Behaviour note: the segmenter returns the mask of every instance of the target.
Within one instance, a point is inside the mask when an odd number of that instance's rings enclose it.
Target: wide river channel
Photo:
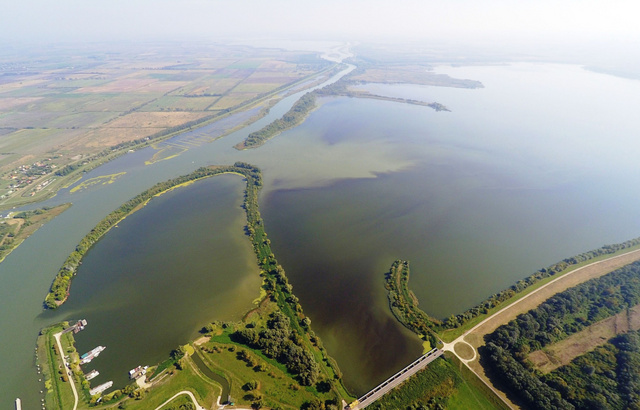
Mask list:
[[[374,100],[326,97],[303,124],[277,137],[258,149],[240,152],[231,147],[250,133],[285,113],[299,95],[285,98],[263,119],[220,140],[205,142],[225,128],[224,122],[185,133],[163,144],[181,155],[145,166],[157,151],[151,148],[128,154],[87,174],[84,178],[127,172],[114,182],[73,192],[65,190],[45,204],[73,202],[74,206],[41,229],[0,264],[0,357],[7,371],[0,373],[0,407],[7,408],[20,396],[26,408],[39,406],[43,384],[38,381],[33,352],[39,328],[64,319],[87,318],[87,329],[76,336],[78,350],[85,351],[101,344],[108,348],[90,364],[102,373],[92,383],[113,380],[118,388],[126,382],[128,370],[140,364],[154,364],[166,357],[171,349],[196,336],[199,329],[211,320],[239,320],[259,294],[260,280],[251,247],[243,233],[242,180],[234,175],[219,176],[164,194],[111,230],[87,255],[73,284],[69,301],[56,312],[42,312],[42,300],[58,268],[80,239],[107,213],[156,182],[187,173],[200,166],[245,161],[261,167],[266,181],[260,204],[272,245],[315,329],[343,371],[348,388],[361,394],[421,354],[420,341],[396,322],[389,312],[383,286],[383,276],[395,258],[411,260],[411,286],[425,311],[440,319],[462,311],[538,269],[579,252],[640,236],[638,144],[640,118],[634,111],[640,104],[640,82],[589,72],[576,66],[543,64],[437,68],[453,77],[480,80],[485,88],[465,89],[408,85],[367,84],[368,91],[383,95],[441,102],[452,112],[438,112],[426,107]]]

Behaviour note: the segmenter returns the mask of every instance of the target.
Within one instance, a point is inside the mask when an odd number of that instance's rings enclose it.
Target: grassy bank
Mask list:
[[[481,312],[471,317],[461,325],[455,328],[442,330],[438,335],[446,342],[451,342],[464,333],[495,313],[519,300],[555,279],[595,262],[600,261],[636,250],[640,249],[639,239],[635,239],[619,244],[606,246],[581,255],[588,255],[593,253],[593,257],[579,261],[574,257],[537,272],[533,275],[518,282],[521,283],[531,283],[519,292],[515,292],[516,285],[500,293],[512,295],[489,308],[486,307],[501,294],[495,295],[491,298],[461,315],[470,314],[474,309]],[[553,268],[559,266],[564,266],[564,269],[559,270],[552,275],[549,274]],[[546,277],[535,279],[542,272],[547,273]]]
[[[499,400],[494,400],[493,394],[488,394],[483,383],[472,374],[468,374],[465,366],[459,366],[455,358],[442,358],[436,360],[423,370],[417,373],[398,387],[367,408],[374,410],[434,408],[469,409],[487,410],[498,409],[507,409]]]
[[[72,204],[64,204],[50,208],[44,208],[31,211],[24,211],[5,219],[0,222],[0,263],[26,239],[42,226],[69,208]]]

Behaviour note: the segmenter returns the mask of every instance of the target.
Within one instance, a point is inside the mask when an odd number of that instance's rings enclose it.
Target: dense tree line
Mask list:
[[[45,307],[55,310],[68,296],[71,281],[85,253],[105,234],[117,223],[153,197],[171,188],[186,182],[212,176],[230,172],[242,174],[255,185],[257,183],[261,184],[261,176],[258,169],[247,164],[237,163],[231,166],[201,168],[188,175],[179,177],[171,180],[159,183],[128,201],[112,212],[97,224],[80,242],[75,249],[67,258],[58,272],[45,299]]]
[[[250,133],[243,143],[239,144],[237,148],[254,148],[263,144],[269,139],[278,134],[299,124],[311,110],[315,107],[316,99],[316,94],[313,92],[308,92],[301,97],[291,108],[291,109],[280,118],[275,120],[261,129],[257,131]]]
[[[603,408],[599,405],[604,403],[611,408],[633,408],[640,394],[640,353],[637,335],[623,335],[613,341],[619,352],[609,354],[600,347],[590,358],[579,357],[570,367],[565,366],[545,377],[541,377],[533,369],[528,359],[529,353],[561,340],[595,323],[640,303],[640,261],[603,276],[589,281],[551,297],[537,308],[523,314],[486,337],[487,343],[482,355],[492,373],[517,396],[532,407],[541,408],[551,405],[555,408]],[[596,370],[607,367],[605,363],[613,363],[607,370]],[[604,381],[603,377],[617,382]],[[620,407],[615,403],[626,403]],[[598,353],[597,361],[592,359]],[[601,385],[612,387],[608,390]],[[584,384],[589,377],[591,382]]]
[[[569,402],[577,408],[602,409],[640,409],[640,341],[638,332],[631,332],[613,338],[607,343],[577,358],[567,365],[561,367],[541,378],[546,383],[557,391]]]
[[[254,348],[259,349],[268,357],[273,358],[284,364],[291,373],[297,375],[301,385],[312,385],[317,382],[319,374],[319,368],[312,354],[303,347],[299,335],[291,330],[290,319],[280,312],[272,313],[265,329],[258,329],[249,327],[236,331],[234,337],[240,342]]]
[[[595,258],[600,256],[613,254],[621,250],[627,249],[640,244],[640,238],[636,238],[619,244],[609,245],[565,259],[557,263],[546,268],[541,269],[530,276],[519,281],[511,287],[493,295],[478,305],[470,309],[463,313],[450,317],[444,321],[443,326],[446,328],[456,328],[463,325],[468,321],[479,315],[488,313],[488,310],[495,307],[543,279],[557,274],[565,270],[570,267]]]
[[[408,285],[410,270],[408,261],[396,260],[392,265],[390,270],[385,276],[385,286],[391,310],[395,317],[406,327],[420,336],[429,340],[432,347],[436,346],[437,340],[432,330],[440,323],[437,320],[430,317],[418,307],[418,302],[416,297],[409,289]]]
[[[269,326],[274,329],[264,329],[266,340],[279,341],[286,345],[286,351],[278,350],[272,342],[266,342],[262,345],[255,344],[253,336],[255,332],[251,329],[236,335],[242,342],[260,349],[267,355],[275,358],[285,364],[290,371],[298,376],[301,384],[307,385],[315,383],[319,375],[317,364],[310,350],[312,343],[318,348],[327,364],[331,367],[336,378],[340,378],[341,373],[336,363],[328,355],[310,327],[311,320],[305,315],[297,297],[292,293],[293,287],[288,281],[285,271],[278,263],[271,249],[270,244],[258,206],[258,197],[262,184],[260,170],[248,164],[236,163],[236,166],[245,167],[249,175],[245,192],[244,207],[247,217],[247,225],[246,229],[253,246],[254,252],[263,277],[263,287],[273,301],[277,303],[280,310],[276,320],[272,319]],[[287,330],[278,331],[279,328],[285,329],[285,323]],[[287,320],[279,320],[286,316]],[[291,365],[287,363],[291,359]]]
[[[529,407],[539,409],[572,409],[575,407],[563,399],[559,393],[544,383],[535,375],[520,363],[506,350],[492,343],[488,343],[483,354],[491,364],[491,369],[494,375],[500,375],[500,380]]]

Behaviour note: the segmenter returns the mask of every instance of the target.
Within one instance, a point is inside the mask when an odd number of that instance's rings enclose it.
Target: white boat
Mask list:
[[[89,391],[90,395],[92,396],[103,393],[106,390],[112,387],[113,385],[113,381],[109,381],[105,383],[98,386],[94,388]]]
[[[93,370],[85,375],[85,378],[88,382],[99,375],[99,371],[94,369],[95,370]]]
[[[139,366],[129,371],[129,376],[131,380],[137,379],[145,375],[147,371],[148,367],[148,366]]]
[[[90,362],[102,352],[106,347],[102,346],[99,346],[84,354],[79,358],[81,358],[80,365],[85,364]]]

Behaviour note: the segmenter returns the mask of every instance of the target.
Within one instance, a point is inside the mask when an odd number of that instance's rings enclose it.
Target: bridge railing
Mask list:
[[[392,382],[403,375],[408,371],[434,355],[441,353],[436,347],[414,361],[380,384],[358,399],[353,403],[345,409],[351,409],[354,403],[361,403],[366,400],[371,396],[378,392]]]

